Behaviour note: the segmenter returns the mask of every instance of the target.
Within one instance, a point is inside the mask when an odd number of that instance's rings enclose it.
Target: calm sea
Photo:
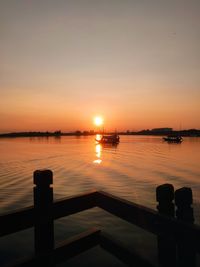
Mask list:
[[[200,138],[185,138],[181,144],[170,144],[162,141],[162,137],[152,136],[121,136],[121,141],[118,146],[103,146],[95,144],[94,136],[82,137],[72,137],[50,138],[24,138],[0,139],[0,209],[1,213],[32,205],[33,201],[33,180],[32,175],[34,170],[47,168],[52,170],[54,174],[54,181],[53,186],[55,199],[89,191],[93,189],[100,189],[143,205],[156,209],[155,188],[165,182],[173,184],[175,189],[186,186],[192,188],[194,201],[195,222],[200,225]],[[146,233],[99,209],[95,209],[57,220],[55,227],[56,241],[58,242],[68,237],[94,226],[108,231],[130,247],[136,245],[139,252],[145,252],[146,257],[153,259],[156,253],[156,238],[152,235]],[[0,265],[24,255],[28,255],[33,252],[33,230],[29,229],[0,239]],[[68,262],[68,266],[99,266],[105,265],[112,266],[125,266],[105,252],[95,249]],[[93,257],[87,257],[92,253]]]

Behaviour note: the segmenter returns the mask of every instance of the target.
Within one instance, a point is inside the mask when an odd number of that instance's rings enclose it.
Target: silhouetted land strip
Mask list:
[[[47,132],[16,132],[8,133],[0,134],[0,137],[48,137],[53,136],[58,137],[62,135],[61,131],[50,132],[46,131]]]
[[[160,136],[167,135],[183,136],[194,137],[199,137],[200,135],[200,130],[196,129],[178,130],[180,131],[175,130],[167,131],[158,130],[154,129],[152,130],[146,129],[148,130],[144,130],[137,132],[133,132],[127,133],[126,131],[126,134],[147,135],[156,135]]]
[[[33,131],[35,132],[18,132],[4,133],[0,134],[0,138],[7,137],[34,137],[49,137],[54,136],[52,137],[69,136],[86,136],[95,135],[101,132],[89,131],[84,131],[64,132],[59,131],[51,132],[47,132],[49,131],[43,132],[37,132]],[[156,135],[160,136],[171,135],[176,135],[192,137],[200,137],[200,130],[196,129],[191,129],[178,131],[170,130],[169,131],[152,129],[152,130],[146,129],[148,130],[143,130],[135,132],[133,131],[118,132],[119,135]],[[114,132],[104,132],[104,134],[114,134]]]
[[[187,267],[196,267],[196,254],[200,252],[200,227],[193,224],[194,220],[192,204],[192,189],[185,187],[181,188],[175,191],[173,185],[169,184],[164,184],[157,187],[156,192],[156,198],[158,202],[157,212],[151,209],[123,199],[102,191],[93,191],[88,193],[53,201],[53,188],[49,186],[53,183],[53,174],[51,170],[36,170],[34,173],[34,206],[29,207],[6,214],[0,216],[0,236],[11,234],[34,226],[34,233],[35,255],[25,260],[19,261],[11,266],[53,266],[58,263],[65,261],[95,246],[99,246],[130,266],[152,267],[157,266],[148,261],[144,255],[139,254],[134,247],[128,248],[121,242],[100,229],[91,229],[67,240],[55,247],[54,232],[54,220],[66,216],[92,208],[98,207],[116,216],[157,236],[159,266],[166,267],[172,266]],[[178,207],[175,214],[175,205]]]

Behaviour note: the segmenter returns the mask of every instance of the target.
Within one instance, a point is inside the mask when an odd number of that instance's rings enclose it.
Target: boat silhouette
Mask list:
[[[95,139],[98,143],[103,144],[118,144],[120,142],[120,138],[117,134],[114,134],[110,135],[104,135],[99,139]]]
[[[163,140],[167,142],[177,143],[181,143],[183,140],[184,139],[180,136],[174,136],[170,135],[172,136],[163,137]]]

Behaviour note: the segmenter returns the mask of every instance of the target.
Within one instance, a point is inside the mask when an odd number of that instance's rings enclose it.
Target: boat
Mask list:
[[[118,144],[120,140],[120,138],[117,134],[114,134],[110,135],[104,135],[99,139],[95,139],[98,143],[103,144]]]
[[[168,142],[181,143],[183,140],[184,139],[180,136],[166,136],[168,137],[163,137],[163,140]]]

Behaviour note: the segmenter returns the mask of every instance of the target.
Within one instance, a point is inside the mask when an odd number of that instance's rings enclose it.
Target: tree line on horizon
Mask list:
[[[87,131],[86,130],[82,131],[78,130],[70,132],[62,132],[61,130],[57,130],[53,132],[45,131],[44,132],[38,131],[18,132],[4,133],[0,134],[0,137],[48,137],[52,136],[57,137],[71,135],[80,136],[85,135],[106,134],[111,134],[115,132],[97,132],[93,130]],[[117,134],[124,135],[169,135],[174,134],[184,136],[195,136],[199,137],[200,135],[200,130],[196,129],[192,129],[182,130],[178,131],[171,128],[155,128],[153,129],[146,129],[138,131],[129,131],[131,130],[117,132],[119,133]]]

